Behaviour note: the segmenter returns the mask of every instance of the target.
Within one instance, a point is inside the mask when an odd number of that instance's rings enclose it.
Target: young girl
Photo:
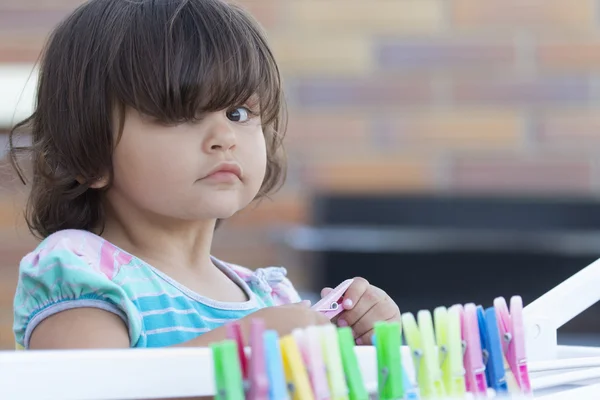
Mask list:
[[[27,151],[33,159],[33,178],[26,216],[30,230],[44,241],[22,260],[14,307],[14,330],[18,348],[33,349],[204,346],[225,337],[223,324],[238,319],[246,333],[251,317],[262,317],[268,326],[283,335],[298,327],[330,322],[302,301],[281,268],[272,267],[253,271],[211,257],[210,248],[217,221],[229,218],[255,200],[273,191],[283,180],[283,95],[278,67],[257,23],[242,9],[219,0],[89,0],[61,23],[51,35],[41,65],[36,109],[31,117],[17,125],[11,135],[11,155],[15,164],[19,152]],[[357,277],[345,296],[344,309],[336,324],[352,326],[358,344],[368,344],[376,320],[399,320],[398,306],[381,290]],[[12,147],[12,136],[20,131],[32,133],[32,147]]]

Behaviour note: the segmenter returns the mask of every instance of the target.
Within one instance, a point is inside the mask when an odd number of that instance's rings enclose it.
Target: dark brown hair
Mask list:
[[[257,94],[268,153],[266,177],[257,197],[265,196],[279,187],[285,178],[285,165],[282,144],[285,108],[279,71],[261,28],[250,15],[240,8],[220,0],[91,0],[78,8],[53,31],[42,55],[35,113],[14,127],[10,135],[10,159],[24,184],[24,174],[17,161],[18,155],[23,152],[30,154],[33,165],[33,178],[26,211],[26,221],[33,234],[42,238],[62,229],[101,230],[104,222],[103,191],[90,189],[89,183],[106,173],[112,182],[112,153],[122,129],[125,108],[131,107],[161,123],[170,124],[192,121],[202,114],[241,105]],[[15,136],[22,133],[31,134],[32,146],[17,146]],[[115,112],[119,119],[119,126],[113,127]]]

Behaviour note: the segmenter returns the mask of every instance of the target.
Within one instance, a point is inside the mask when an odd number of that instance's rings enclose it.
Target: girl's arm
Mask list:
[[[113,313],[95,308],[77,308],[60,312],[47,318],[38,325],[32,333],[29,345],[29,349],[79,349],[102,348],[130,348],[130,340],[127,326],[120,317]],[[320,325],[329,323],[328,319],[319,313],[310,309],[306,303],[299,303],[265,308],[239,320],[246,344],[249,340],[250,322],[251,318],[262,318],[265,322],[266,328],[275,330],[281,335],[289,334],[293,329],[314,325]],[[206,347],[213,343],[226,339],[226,327],[219,327],[201,335],[187,342],[177,345],[177,347]]]
[[[115,314],[96,308],[77,308],[58,313],[47,318],[36,327],[31,336],[29,348],[33,350],[64,349],[103,349],[130,348],[130,340],[127,327],[121,318]],[[206,347],[212,343],[226,339],[225,327],[220,327],[204,334],[192,340],[181,345],[188,347]]]

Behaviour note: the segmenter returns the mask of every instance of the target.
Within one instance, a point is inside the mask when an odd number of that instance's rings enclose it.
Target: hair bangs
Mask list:
[[[220,0],[187,1],[167,1],[137,3],[132,9],[129,32],[125,35],[109,72],[109,85],[114,99],[123,105],[131,107],[161,123],[172,124],[193,121],[202,118],[203,114],[245,105],[252,111],[261,116],[263,125],[270,125],[278,118],[281,108],[281,82],[277,65],[260,28],[246,13],[243,9],[226,4]]]

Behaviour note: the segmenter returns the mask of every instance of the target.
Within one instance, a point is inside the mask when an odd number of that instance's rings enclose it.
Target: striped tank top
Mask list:
[[[241,303],[232,303],[213,300],[192,291],[145,262],[92,233],[80,230],[64,230],[49,236],[32,252],[25,256],[20,263],[18,284],[14,301],[14,331],[17,349],[28,349],[31,334],[36,326],[49,316],[65,310],[83,307],[97,308],[111,312],[122,318],[128,327],[131,347],[159,347],[175,345],[189,340],[231,321],[236,320],[265,307],[291,303],[300,301],[299,295],[286,277],[286,270],[280,266],[251,270],[213,258],[213,263],[245,291],[249,300]]]

